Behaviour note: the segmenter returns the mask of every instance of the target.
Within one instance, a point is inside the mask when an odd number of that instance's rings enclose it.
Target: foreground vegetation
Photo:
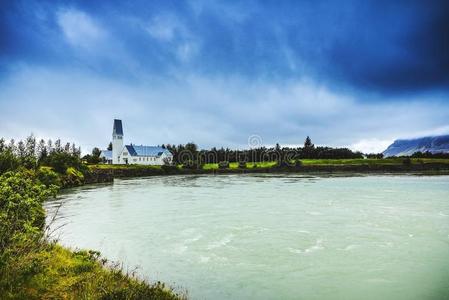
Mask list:
[[[19,148],[6,146],[0,141],[0,299],[177,299],[182,298],[161,283],[151,284],[123,271],[120,266],[100,257],[100,253],[93,251],[74,251],[62,247],[52,240],[46,220],[46,214],[42,204],[50,197],[54,197],[62,187],[82,185],[86,176],[91,172],[81,161],[77,148],[47,147],[36,156],[33,139],[27,141],[19,144]]]

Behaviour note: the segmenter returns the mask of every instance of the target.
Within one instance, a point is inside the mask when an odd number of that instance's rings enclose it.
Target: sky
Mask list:
[[[104,149],[111,139],[113,118],[123,119],[125,143],[153,145],[195,142],[202,148],[216,147],[245,148],[256,145],[301,145],[308,134],[316,145],[340,146],[367,152],[381,152],[395,139],[449,133],[449,1],[287,1],[205,1],[201,0],[181,1],[46,1],[0,0],[0,137],[22,139],[31,133],[38,137],[76,142],[86,153],[96,146]]]

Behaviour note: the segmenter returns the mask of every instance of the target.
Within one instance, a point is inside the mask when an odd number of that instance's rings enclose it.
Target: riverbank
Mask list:
[[[55,241],[49,226],[57,219],[61,217],[57,215],[46,218],[46,213],[43,207],[44,202],[55,196],[61,188],[86,184],[84,176],[80,171],[68,169],[64,174],[57,173],[46,167],[42,167],[36,170],[19,169],[15,171],[10,171],[0,175],[0,299],[182,299],[186,297],[177,294],[160,282],[150,283],[135,276],[133,272],[124,271],[119,263],[113,263],[100,256],[100,252],[89,250],[68,249],[61,246]]]
[[[425,174],[449,174],[449,159],[417,159],[391,158],[389,159],[351,159],[329,160],[324,159],[320,160],[301,160],[301,164],[293,164],[280,166],[275,162],[253,163],[247,163],[243,166],[236,163],[230,163],[227,168],[219,168],[219,164],[208,164],[194,168],[185,168],[181,165],[175,166],[153,166],[131,165],[89,165],[89,172],[85,176],[85,183],[95,183],[112,182],[114,178],[138,177],[170,175],[191,175],[219,174],[265,173],[351,173],[398,174],[402,173]]]

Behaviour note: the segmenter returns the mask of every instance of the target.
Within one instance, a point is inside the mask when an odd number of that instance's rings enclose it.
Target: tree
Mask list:
[[[55,151],[60,152],[62,152],[61,140],[59,139],[57,139],[54,144]]]
[[[51,167],[57,172],[61,174],[65,174],[67,169],[70,167],[72,167],[78,170],[81,169],[81,161],[79,157],[62,151],[54,151],[48,154],[48,156],[40,164]]]
[[[15,170],[20,166],[20,162],[19,160],[13,153],[10,149],[6,149],[6,150],[0,152],[0,174],[2,174],[6,172],[11,170]]]
[[[98,147],[94,147],[92,150],[91,154],[86,154],[88,155],[83,156],[83,160],[90,164],[97,164],[101,162],[102,161],[100,157],[101,153],[101,151]]]
[[[48,154],[52,152],[53,152],[53,144],[51,139],[50,138],[47,142],[47,152]]]
[[[2,137],[0,140],[0,152],[3,152],[6,148],[5,141]]]
[[[99,158],[101,154],[101,150],[97,147],[94,147],[92,150],[92,155],[93,157],[97,157]]]
[[[78,149],[77,149],[75,144],[73,142],[70,149],[70,153],[73,155],[78,156]]]
[[[11,139],[9,144],[8,147],[12,154],[16,154],[16,150],[15,141],[14,139]]]
[[[304,148],[305,148],[309,149],[314,148],[314,144],[312,142],[310,137],[308,136],[307,136],[305,141],[304,144]]]
[[[66,143],[64,147],[64,152],[69,153],[70,153],[71,146],[70,143]]]
[[[113,145],[112,147],[112,142],[110,142],[107,148],[108,151],[112,151]]]
[[[26,151],[25,144],[21,139],[18,143],[17,148],[18,154],[20,158],[24,158],[26,155]]]
[[[31,134],[32,135],[28,136],[25,142],[25,148],[26,156],[29,157],[35,157],[36,153],[36,141],[35,137]]]

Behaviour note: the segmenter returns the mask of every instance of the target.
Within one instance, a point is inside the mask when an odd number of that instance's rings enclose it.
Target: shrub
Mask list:
[[[42,206],[43,201],[56,193],[56,189],[47,189],[44,185],[34,181],[30,174],[23,172],[8,172],[0,177],[0,242],[1,248],[8,244],[10,240],[14,240],[17,234],[23,234],[31,231],[33,233],[43,229],[45,222],[45,212]]]
[[[404,164],[402,165],[408,166],[412,165],[410,164],[412,163],[410,158],[409,157],[405,157],[407,158],[404,158],[402,162]]]
[[[41,163],[41,165],[52,167],[55,171],[61,174],[65,174],[67,169],[70,167],[72,167],[78,170],[82,168],[82,164],[80,158],[75,155],[69,153],[63,152],[54,151],[47,156]]]
[[[16,170],[19,166],[20,164],[20,160],[9,150],[5,150],[7,151],[1,151],[0,154],[0,175],[8,171]]]
[[[276,167],[287,167],[290,165],[284,160],[278,160],[276,164]]]
[[[49,188],[52,184],[53,185],[60,187],[62,183],[61,184],[61,180],[60,175],[59,175],[51,169],[53,168],[41,166],[36,173],[38,180]]]
[[[295,167],[301,167],[303,164],[301,160],[296,160],[295,163]]]
[[[10,294],[14,295],[19,299],[26,299],[26,297],[21,297],[18,293],[24,290],[22,285],[37,273],[42,271],[41,257],[36,254],[39,249],[43,235],[43,231],[45,224],[45,211],[42,205],[47,198],[56,194],[56,189],[52,188],[48,188],[44,185],[34,180],[32,172],[8,172],[0,177],[0,295],[6,295]]]
[[[66,187],[70,187],[82,185],[84,181],[84,175],[79,171],[72,167],[70,167],[66,170],[66,174],[67,175],[63,176],[63,186]]]
[[[165,165],[165,164],[161,166],[161,168],[164,172],[168,173],[177,171],[178,169],[178,167],[174,165]]]
[[[229,161],[222,161],[218,163],[219,170],[220,169],[225,169],[229,168]]]
[[[189,160],[185,162],[184,161],[183,168],[186,169],[202,169],[203,165],[204,164],[202,164],[197,161]]]
[[[247,164],[246,161],[240,161],[238,165],[238,168],[244,169],[247,168]]]

